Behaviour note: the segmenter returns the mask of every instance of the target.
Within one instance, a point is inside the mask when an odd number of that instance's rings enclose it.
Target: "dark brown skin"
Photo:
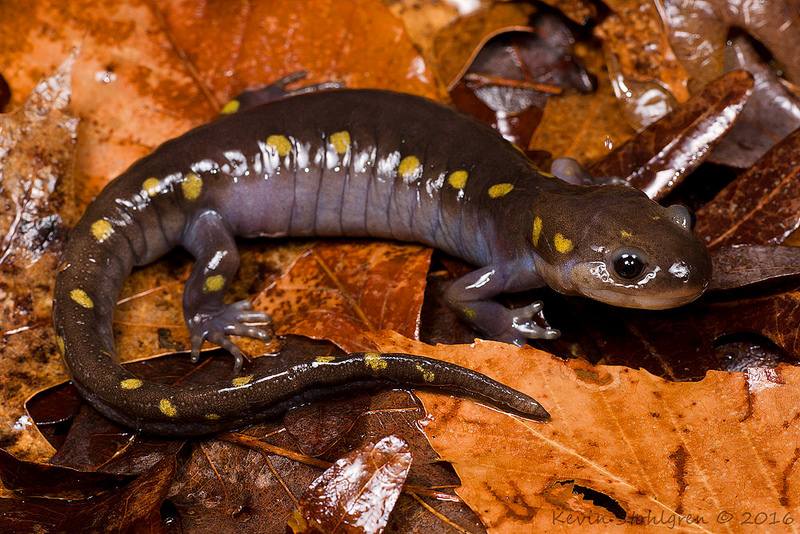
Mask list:
[[[238,371],[243,359],[230,334],[266,339],[267,334],[251,324],[269,319],[246,303],[224,304],[223,296],[239,265],[234,236],[362,236],[422,242],[464,259],[480,268],[456,282],[446,295],[450,304],[466,321],[495,339],[520,344],[533,337],[555,337],[558,332],[537,326],[532,319],[542,304],[512,311],[491,300],[496,294],[548,285],[562,292],[588,294],[615,304],[644,307],[671,297],[675,306],[701,295],[711,271],[706,251],[673,208],[665,209],[630,189],[574,187],[533,168],[521,153],[485,126],[449,108],[418,97],[382,91],[341,91],[306,94],[242,111],[167,142],[110,183],[89,207],[71,235],[56,283],[53,309],[59,346],[76,388],[101,412],[122,424],[157,434],[196,435],[230,428],[268,417],[335,389],[392,384],[451,390],[527,418],[544,419],[549,415],[535,400],[465,368],[406,354],[355,354],[339,359],[298,365],[271,377],[245,375],[231,382],[211,386],[180,388],[141,381],[119,365],[115,352],[111,320],[121,284],[134,265],[149,263],[180,244],[197,259],[184,293],[184,312],[192,337],[192,355],[196,361],[204,339],[231,351]],[[588,264],[590,275],[574,267]]]

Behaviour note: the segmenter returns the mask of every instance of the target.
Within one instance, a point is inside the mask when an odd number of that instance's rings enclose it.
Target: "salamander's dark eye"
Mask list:
[[[620,278],[628,280],[637,278],[642,272],[644,268],[644,263],[636,253],[630,252],[623,252],[615,259],[613,265],[615,271]]]

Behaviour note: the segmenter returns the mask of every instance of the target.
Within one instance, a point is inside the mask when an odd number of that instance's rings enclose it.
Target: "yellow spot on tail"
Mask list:
[[[467,307],[463,307],[461,311],[465,318],[466,318],[470,320],[474,319],[476,316],[476,311],[472,309]]]
[[[435,375],[433,371],[424,369],[421,365],[417,364],[416,368],[422,375],[423,379],[427,382],[431,382],[435,379]]]
[[[543,171],[539,170],[538,172],[543,176],[545,177],[552,178],[556,178],[553,174]]]
[[[384,369],[388,366],[388,362],[384,359],[382,355],[377,353],[365,353],[364,356],[365,362],[367,366],[374,370],[379,370]]]
[[[160,400],[159,407],[160,411],[165,415],[169,417],[177,417],[177,410],[169,400],[165,398]]]
[[[204,284],[203,289],[203,293],[217,292],[224,288],[225,282],[224,276],[220,275],[214,275],[207,278]]]
[[[330,137],[330,141],[333,146],[335,151],[339,154],[342,155],[346,153],[349,147],[351,142],[351,138],[349,133],[347,130],[333,133]]]
[[[319,356],[315,358],[316,363],[317,362],[321,362],[326,363],[334,361],[336,358],[333,356]]]
[[[465,170],[461,170],[451,173],[448,177],[448,182],[453,188],[458,189],[463,189],[465,186],[468,178],[468,174]]]
[[[101,219],[94,222],[91,227],[91,232],[95,239],[100,243],[104,242],[107,239],[113,234],[113,228],[110,222]]]
[[[123,389],[130,390],[137,389],[143,385],[143,381],[139,379],[134,378],[130,379],[126,379],[121,381],[120,385]]]
[[[398,168],[398,173],[405,182],[412,182],[418,179],[422,173],[422,167],[418,158],[414,155],[403,158],[401,161]]]
[[[542,227],[542,219],[536,215],[533,222],[533,227],[532,242],[536,248],[538,246],[538,242],[541,235]]]
[[[621,232],[621,236],[624,237],[632,237],[632,235],[630,232],[623,230]]]
[[[509,183],[501,183],[493,186],[488,189],[488,193],[491,198],[498,198],[503,196],[507,194],[513,190],[514,186]]]
[[[194,200],[198,198],[202,190],[203,183],[201,178],[196,174],[190,173],[185,175],[181,185],[184,196],[187,200]]]
[[[161,183],[156,177],[152,177],[145,180],[142,184],[142,189],[146,192],[149,197],[153,197],[157,195],[161,192]]]
[[[74,289],[70,292],[70,296],[74,302],[85,308],[89,309],[93,308],[94,304],[92,300],[84,290],[78,289]]]
[[[217,414],[213,413],[208,413],[210,414],[205,414],[205,419],[210,420],[216,420],[220,419],[221,416]]]
[[[251,382],[255,375],[248,375],[246,376],[239,377],[232,379],[231,383],[233,387],[241,387],[246,385]]]
[[[63,357],[65,353],[65,344],[64,339],[60,336],[56,336],[56,341],[57,347],[59,354]]]
[[[280,135],[272,135],[267,138],[266,144],[271,147],[275,149],[280,157],[286,156],[292,149],[292,144],[286,136]]]
[[[572,241],[562,235],[562,234],[558,233],[554,236],[554,245],[557,251],[561,253],[566,253],[573,249],[573,245]]]
[[[230,114],[234,113],[238,111],[241,105],[239,101],[234,99],[227,102],[223,107],[220,112],[220,114]]]

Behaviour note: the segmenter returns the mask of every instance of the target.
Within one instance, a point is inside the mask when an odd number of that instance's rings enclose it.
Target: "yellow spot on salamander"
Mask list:
[[[351,142],[351,138],[349,133],[347,130],[333,133],[330,137],[330,141],[338,155],[342,155],[346,153],[349,147]]]
[[[275,149],[280,157],[286,156],[292,149],[292,145],[290,141],[286,136],[280,135],[272,135],[267,138],[266,144],[271,147]]]
[[[382,355],[377,353],[365,353],[364,356],[365,362],[367,366],[374,370],[379,370],[384,369],[388,366],[388,362],[384,359]]]
[[[462,189],[465,187],[468,177],[468,171],[460,170],[452,173],[448,176],[448,181],[449,185],[456,189]]]
[[[121,381],[120,385],[123,389],[130,390],[139,388],[143,385],[143,381],[139,379],[134,378],[130,379],[126,379]]]
[[[114,230],[110,222],[103,219],[101,219],[94,222],[91,226],[91,232],[94,237],[98,242],[98,243],[102,243],[112,235]]]
[[[70,296],[74,302],[85,308],[89,309],[93,308],[94,304],[92,300],[84,290],[78,289],[74,289],[70,292]]]
[[[630,232],[623,230],[621,232],[621,236],[624,237],[632,237],[632,235]]]
[[[142,189],[146,192],[149,197],[153,197],[157,195],[161,192],[161,183],[156,177],[152,177],[145,180],[142,184]]]
[[[417,364],[416,368],[422,375],[423,379],[427,382],[431,382],[435,379],[435,375],[433,371],[424,369],[421,365]]]
[[[652,216],[652,219],[655,220],[660,220],[660,216]]]
[[[239,101],[234,99],[227,102],[223,107],[220,112],[220,114],[230,114],[234,113],[238,111],[241,105]]]
[[[537,171],[543,176],[549,178],[556,178],[553,174],[543,171],[539,170],[541,171]]]
[[[169,417],[177,417],[177,410],[169,400],[165,398],[160,400],[159,407],[160,411],[165,415]]]
[[[542,219],[536,215],[533,222],[533,227],[532,242],[536,248],[538,246],[538,242],[541,235],[542,227]]]
[[[319,356],[314,360],[317,362],[321,362],[326,363],[334,361],[336,358],[333,356]]]
[[[463,307],[461,311],[465,318],[472,320],[476,317],[476,311],[472,309],[467,307]]]
[[[56,336],[56,341],[57,347],[59,354],[63,357],[65,353],[65,344],[64,339],[60,336]]]
[[[217,414],[213,413],[208,413],[210,414],[205,414],[205,419],[210,420],[216,420],[220,419],[221,416]]]
[[[206,279],[203,288],[203,293],[217,292],[224,288],[225,282],[224,276],[220,275],[212,275]]]
[[[554,236],[554,245],[557,251],[561,253],[566,253],[573,249],[573,245],[572,241],[562,235],[562,234],[558,233]]]
[[[422,175],[422,167],[418,158],[414,155],[405,157],[401,160],[398,169],[398,173],[403,180],[407,183],[415,181]]]
[[[509,183],[501,183],[490,187],[488,190],[488,193],[491,198],[498,198],[503,196],[507,194],[513,190],[514,186]]]
[[[189,173],[184,178],[181,185],[184,196],[187,200],[194,200],[198,198],[202,190],[203,184],[202,179],[197,174]]]
[[[255,375],[248,375],[246,376],[239,377],[232,379],[231,383],[233,387],[241,387],[246,385],[251,382]]]

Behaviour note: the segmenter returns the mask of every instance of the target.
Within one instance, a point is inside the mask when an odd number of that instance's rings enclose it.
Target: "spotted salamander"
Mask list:
[[[53,312],[58,345],[74,385],[102,414],[127,426],[158,434],[195,435],[226,429],[274,415],[328,387],[349,383],[398,384],[451,390],[530,418],[547,418],[547,412],[533,399],[465,368],[412,355],[367,353],[320,359],[267,376],[244,375],[220,384],[182,388],[143,381],[118,364],[112,332],[112,317],[121,285],[134,266],[151,262],[180,245],[197,259],[184,290],[183,312],[191,334],[192,358],[196,362],[204,339],[220,345],[232,354],[239,372],[244,358],[228,336],[269,337],[253,324],[269,318],[243,302],[224,304],[223,297],[240,263],[233,236],[359,236],[419,242],[442,250],[479,267],[454,283],[444,297],[461,318],[491,338],[522,345],[528,338],[553,338],[559,333],[534,321],[540,302],[513,311],[491,299],[500,293],[525,290],[546,285],[565,294],[583,295],[615,305],[657,309],[681,305],[698,297],[709,282],[711,266],[706,249],[692,233],[687,210],[680,207],[663,208],[638,191],[624,186],[575,186],[534,168],[522,152],[484,125],[448,107],[420,97],[378,90],[337,90],[304,94],[240,111],[168,141],[113,180],[89,206],[70,236],[56,281]]]

